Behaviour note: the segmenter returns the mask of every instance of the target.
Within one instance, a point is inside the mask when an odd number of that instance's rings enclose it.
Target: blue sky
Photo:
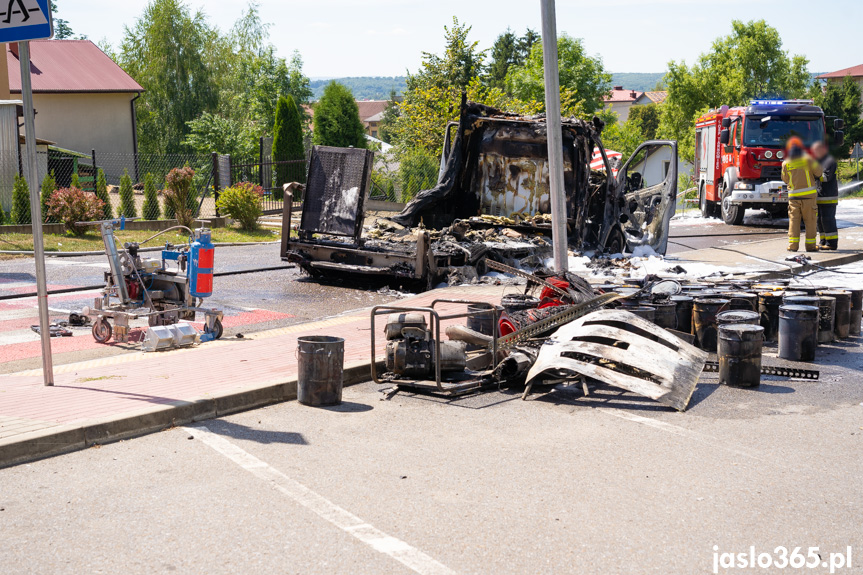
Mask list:
[[[558,30],[584,39],[588,52],[601,55],[607,69],[616,72],[660,72],[671,59],[693,61],[718,36],[729,33],[731,19],[765,19],[780,32],[786,50],[809,57],[811,71],[831,71],[863,63],[863,54],[856,29],[863,20],[862,0],[822,0],[818,2],[795,0],[727,0],[723,3],[703,0],[597,0],[591,3],[579,0],[557,0]],[[298,48],[304,58],[306,74],[312,77],[371,76],[403,75],[406,69],[416,71],[423,51],[440,52],[443,41],[443,26],[450,23],[453,15],[473,26],[472,36],[483,48],[490,47],[496,36],[508,26],[521,33],[526,26],[539,30],[539,0],[428,0],[259,0],[263,20],[273,23],[271,39],[283,57]],[[106,38],[115,45],[121,40],[123,27],[140,15],[147,0],[59,0],[60,15],[68,20],[75,31],[96,40]],[[218,0],[186,0],[188,5],[205,11],[215,24],[227,29],[242,12],[245,2]]]

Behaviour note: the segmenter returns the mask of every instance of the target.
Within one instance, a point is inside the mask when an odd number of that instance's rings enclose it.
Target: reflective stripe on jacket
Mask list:
[[[823,173],[820,164],[806,154],[799,158],[788,159],[783,162],[781,175],[782,179],[788,186],[789,194],[789,198],[801,198],[811,196],[817,194],[816,186],[818,179]]]

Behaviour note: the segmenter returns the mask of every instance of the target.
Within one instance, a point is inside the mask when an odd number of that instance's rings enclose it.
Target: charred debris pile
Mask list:
[[[383,334],[386,340],[385,373],[378,373],[373,360],[373,380],[392,386],[390,390],[459,395],[506,387],[524,386],[523,399],[537,386],[578,385],[587,396],[596,384],[623,389],[681,411],[688,406],[702,371],[718,372],[720,383],[741,387],[759,386],[761,374],[818,380],[819,372],[786,363],[762,365],[762,345],[778,345],[778,358],[794,361],[813,361],[816,343],[860,331],[863,289],[843,291],[844,296],[812,286],[805,294],[791,289],[786,282],[760,283],[753,279],[718,278],[715,282],[693,283],[650,276],[632,284],[591,285],[578,275],[541,276],[489,261],[488,267],[528,279],[524,293],[507,294],[500,303],[438,299],[425,309],[382,304],[371,311],[372,350],[376,350],[375,337],[380,337],[380,317],[385,317]],[[798,305],[805,302],[822,301],[822,308]],[[715,353],[718,361],[707,361]]]

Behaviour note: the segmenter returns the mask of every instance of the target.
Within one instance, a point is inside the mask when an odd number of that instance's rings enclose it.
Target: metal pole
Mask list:
[[[30,69],[30,53],[28,41],[18,42],[21,73],[22,95],[24,108],[25,126],[26,175],[30,192],[32,232],[34,245],[37,291],[44,386],[54,386],[53,368],[47,296],[46,275],[42,227],[41,203],[39,193],[38,171],[36,157],[35,122]]]
[[[566,207],[564,184],[561,115],[556,26],[555,0],[541,0],[542,38],[545,85],[545,100],[549,165],[549,186],[553,232],[553,247],[554,269],[558,274],[568,271],[568,263]]]

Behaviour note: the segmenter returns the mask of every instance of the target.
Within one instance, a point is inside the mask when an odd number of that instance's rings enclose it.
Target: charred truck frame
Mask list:
[[[297,238],[290,238],[292,199],[286,193],[281,254],[282,259],[299,263],[303,269],[315,276],[337,271],[411,280],[433,287],[444,268],[476,265],[485,257],[495,258],[495,248],[483,249],[454,245],[448,233],[463,221],[470,227],[513,227],[527,234],[551,236],[546,125],[544,116],[521,117],[479,104],[463,102],[459,122],[447,126],[437,186],[417,193],[401,213],[388,219],[399,232],[399,241],[378,241],[370,234],[363,235],[363,203],[369,187],[373,154],[364,150],[314,147],[311,158],[308,181]],[[669,222],[675,211],[677,188],[677,143],[673,141],[648,141],[639,146],[615,177],[601,140],[603,123],[597,117],[591,122],[574,119],[563,120],[564,168],[569,246],[580,251],[630,252],[643,245],[662,255],[666,251]],[[348,177],[343,163],[333,162],[332,157],[363,159],[353,167],[356,175]],[[603,172],[589,169],[595,149],[600,151],[605,168]],[[487,216],[505,217],[507,224],[496,223]],[[351,201],[339,200],[340,193]]]

